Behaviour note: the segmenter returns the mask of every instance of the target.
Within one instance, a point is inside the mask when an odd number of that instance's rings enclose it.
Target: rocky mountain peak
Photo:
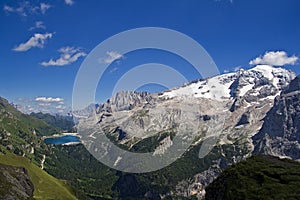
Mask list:
[[[145,103],[149,103],[153,98],[154,96],[147,92],[126,91],[120,91],[111,97],[107,102],[102,105],[101,111],[105,111],[110,112],[115,111],[130,110],[134,108],[135,106],[140,105]]]

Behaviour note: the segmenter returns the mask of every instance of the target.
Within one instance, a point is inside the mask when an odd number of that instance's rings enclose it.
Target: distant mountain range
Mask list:
[[[41,136],[54,134],[66,130],[73,129],[73,124],[67,119],[42,113],[26,115],[18,111],[4,99],[0,98],[0,149],[3,154],[13,153],[31,159],[36,166],[41,166],[43,160],[44,170],[57,178],[66,180],[74,189],[75,193],[79,199],[165,199],[204,198],[205,194],[209,198],[216,198],[204,192],[206,187],[215,189],[209,191],[218,191],[224,198],[224,192],[232,192],[231,188],[217,188],[216,184],[220,184],[217,179],[212,186],[207,186],[215,180],[227,167],[230,171],[232,165],[246,159],[254,154],[264,154],[299,160],[300,127],[298,123],[300,119],[300,77],[288,70],[264,65],[260,65],[252,69],[239,71],[189,83],[181,87],[172,89],[158,94],[152,94],[145,92],[122,91],[114,95],[104,104],[94,106],[98,120],[94,125],[104,130],[107,137],[115,144],[124,149],[134,152],[153,152],[160,153],[169,148],[180,123],[188,121],[192,126],[197,125],[195,131],[195,137],[190,147],[180,158],[170,165],[160,170],[144,174],[133,174],[120,172],[110,169],[96,160],[81,144],[73,146],[57,146],[44,144]],[[73,114],[80,122],[89,121],[89,113],[94,109],[89,108]],[[204,156],[199,158],[201,148],[209,138],[216,138],[215,142]],[[228,179],[225,174],[220,176],[224,180]],[[87,137],[82,136],[83,142],[87,142]],[[189,115],[183,115],[187,110]],[[97,139],[97,134],[92,135]]]

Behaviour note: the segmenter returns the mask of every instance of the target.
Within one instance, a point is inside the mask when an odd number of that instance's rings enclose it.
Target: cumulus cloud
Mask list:
[[[30,31],[36,29],[46,29],[46,27],[42,21],[36,21],[34,26],[33,26],[29,28]]]
[[[37,33],[33,35],[27,42],[19,44],[19,45],[12,50],[17,51],[27,51],[32,48],[34,47],[43,48],[44,46],[45,41],[49,38],[52,38],[53,33],[47,33],[43,34]]]
[[[14,105],[17,106],[15,107],[24,113],[30,114],[32,112],[41,112],[45,113],[56,114],[58,113],[64,115],[68,115],[71,109],[70,106],[64,104],[64,99],[59,97],[49,97],[42,96],[31,99],[32,98],[19,98],[14,101]]]
[[[36,96],[35,101],[47,103],[56,102],[62,102],[65,100],[63,98],[55,97],[57,98],[51,97],[37,97]]]
[[[19,5],[15,7],[9,6],[10,5],[5,5],[3,6],[3,10],[7,13],[15,13],[21,16],[25,17],[31,14],[45,14],[47,10],[51,8],[52,7],[50,4],[44,3],[36,4],[32,4],[28,1],[24,1],[24,2],[19,3]]]
[[[250,65],[269,65],[276,66],[291,65],[295,65],[299,58],[298,57],[294,55],[289,57],[285,51],[269,51],[271,52],[267,52],[262,56],[260,56],[254,59],[249,62]]]
[[[60,51],[60,56],[58,59],[54,60],[55,59],[50,59],[49,61],[45,62],[45,61],[40,63],[41,65],[46,67],[49,66],[63,66],[68,65],[72,63],[77,61],[80,57],[82,57],[86,56],[86,53],[81,50],[80,48],[70,47],[66,46],[68,47],[63,47],[58,50],[59,53]]]
[[[72,0],[65,0],[65,4],[70,5],[70,6],[74,4],[74,1]]]
[[[114,61],[120,59],[124,57],[123,55],[115,51],[108,51],[106,52],[107,56],[107,57],[103,59],[104,62],[108,64],[112,63]]]

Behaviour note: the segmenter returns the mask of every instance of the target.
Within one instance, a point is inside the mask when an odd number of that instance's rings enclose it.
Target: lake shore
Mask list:
[[[50,136],[43,136],[42,138],[43,140],[49,138],[56,138],[64,136],[73,136],[81,138],[81,136],[77,133],[61,133],[59,134],[54,134]]]

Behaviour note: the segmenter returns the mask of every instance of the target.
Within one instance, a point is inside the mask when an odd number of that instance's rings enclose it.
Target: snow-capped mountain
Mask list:
[[[176,96],[185,95],[189,96],[192,95],[195,97],[204,98],[209,98],[215,100],[223,101],[224,99],[240,97],[245,95],[252,96],[265,97],[274,98],[274,96],[278,95],[283,88],[287,86],[292,79],[295,78],[295,74],[292,72],[282,68],[277,68],[267,65],[259,65],[249,70],[240,69],[238,72],[234,73],[225,74],[218,76],[213,77],[206,80],[197,82],[190,85],[166,92],[162,96],[170,97],[171,98]]]
[[[150,94],[146,92],[137,92],[123,91],[116,94],[110,98],[107,102],[100,106],[97,110],[99,121],[99,125],[113,130],[117,127],[121,128],[128,135],[124,139],[129,140],[134,137],[139,137],[144,138],[167,129],[174,127],[174,124],[179,123],[181,117],[182,105],[188,105],[192,111],[189,117],[191,122],[199,120],[199,116],[209,116],[215,120],[218,116],[222,116],[227,126],[234,127],[237,125],[260,123],[257,127],[251,125],[252,133],[249,135],[254,135],[261,125],[261,121],[273,104],[274,99],[295,77],[294,73],[282,68],[277,68],[266,65],[260,65],[248,70],[240,70],[234,73],[230,73],[191,83],[178,88],[172,89],[159,94]],[[205,123],[209,126],[213,125],[208,123],[214,120],[206,120]],[[222,134],[223,130],[213,130]],[[261,112],[256,112],[258,108]],[[151,132],[147,130],[151,127]],[[146,111],[151,114],[145,114]]]
[[[209,183],[221,172],[224,167],[249,156],[258,145],[264,145],[268,142],[253,142],[251,138],[258,138],[262,141],[267,141],[266,134],[261,133],[268,125],[263,126],[266,115],[274,104],[274,99],[282,93],[287,93],[280,99],[286,99],[289,94],[295,91],[288,87],[290,83],[296,76],[294,72],[281,68],[277,68],[266,65],[260,65],[248,70],[241,69],[237,72],[225,74],[198,81],[157,94],[152,94],[145,92],[137,92],[125,91],[117,93],[106,102],[97,108],[97,122],[91,121],[87,124],[93,123],[119,144],[126,147],[130,150],[135,150],[136,146],[150,137],[162,138],[163,133],[167,136],[158,141],[158,145],[153,149],[155,155],[163,153],[172,145],[172,134],[179,130],[180,124],[185,123],[194,128],[194,140],[188,151],[199,146],[199,157],[212,156],[211,165],[193,176],[193,180],[184,180],[178,184],[178,188],[174,193],[180,196],[188,196],[195,194],[200,198],[203,194],[203,188]],[[83,143],[87,144],[92,140],[96,140],[97,134],[93,133],[82,136]],[[281,104],[277,99],[274,105],[281,108],[292,104]],[[290,130],[289,124],[296,125],[294,121],[286,125],[286,129]],[[208,149],[202,151],[202,146],[211,145]],[[285,137],[287,141],[294,137],[293,132],[290,137]],[[117,164],[123,157],[118,157]],[[286,151],[280,151],[281,154],[286,154]],[[213,143],[209,139],[214,138]],[[276,140],[275,135],[272,141]],[[297,105],[294,110],[298,109]],[[210,151],[214,151],[213,155]]]

